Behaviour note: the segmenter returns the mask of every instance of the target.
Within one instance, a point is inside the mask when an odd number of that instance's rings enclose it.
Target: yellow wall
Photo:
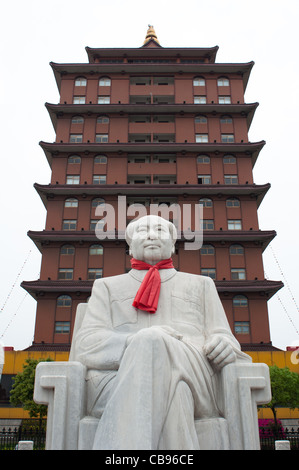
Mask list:
[[[45,359],[50,358],[56,361],[68,361],[68,353],[55,351],[49,352],[45,352],[11,351],[5,351],[5,362],[3,370],[3,374],[17,374],[18,372],[22,372],[25,361],[28,358],[40,359],[41,358]],[[281,368],[287,367],[294,372],[299,373],[299,361],[294,360],[294,356],[291,351],[251,351],[247,353],[255,363],[265,363],[268,365],[276,365]],[[0,419],[20,419],[29,417],[28,413],[19,408],[0,408]],[[299,410],[290,410],[287,408],[278,408],[277,415],[279,419],[299,419]],[[271,410],[267,409],[260,409],[258,415],[259,419],[272,419],[273,417]]]

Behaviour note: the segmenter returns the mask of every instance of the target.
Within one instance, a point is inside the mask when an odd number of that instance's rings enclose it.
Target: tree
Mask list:
[[[33,401],[33,395],[34,389],[35,371],[36,367],[39,362],[48,362],[53,360],[50,358],[37,360],[30,358],[26,360],[24,365],[23,363],[23,372],[18,373],[13,379],[14,381],[10,395],[10,402],[15,406],[21,405],[23,409],[28,411],[31,418],[35,418],[39,417],[40,421],[47,415],[47,405],[39,405]]]
[[[269,367],[270,373],[271,386],[272,398],[270,402],[263,406],[270,408],[273,412],[275,428],[278,429],[279,425],[277,419],[277,414],[276,407],[286,407],[292,409],[299,408],[299,374],[292,372],[288,367],[280,368],[275,365]]]

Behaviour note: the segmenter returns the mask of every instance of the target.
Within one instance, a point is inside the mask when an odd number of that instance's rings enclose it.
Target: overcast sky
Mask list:
[[[27,236],[27,230],[44,230],[46,211],[38,195],[33,188],[33,183],[49,184],[50,170],[44,154],[39,145],[40,140],[54,142],[55,134],[44,102],[57,103],[60,97],[49,61],[60,63],[88,62],[85,47],[141,47],[149,24],[154,25],[160,44],[165,47],[206,47],[219,46],[216,62],[255,62],[245,96],[247,103],[260,102],[248,135],[251,142],[265,140],[266,144],[254,169],[254,179],[257,184],[271,183],[271,188],[259,209],[260,229],[265,230],[276,230],[278,235],[264,254],[265,275],[270,279],[284,281],[285,287],[268,303],[271,337],[274,346],[284,349],[288,345],[299,344],[298,241],[298,171],[299,167],[298,124],[298,90],[299,84],[298,45],[298,22],[299,0],[210,0],[206,2],[198,0],[173,1],[153,0],[146,2],[131,0],[26,0],[12,0],[2,5],[0,34],[1,64],[0,85],[1,118],[0,125],[2,141],[0,161],[1,189],[0,202],[1,228],[0,241],[0,341],[6,346],[24,349],[33,341],[36,301],[19,286],[23,280],[36,280],[39,276],[41,256],[33,243]]]

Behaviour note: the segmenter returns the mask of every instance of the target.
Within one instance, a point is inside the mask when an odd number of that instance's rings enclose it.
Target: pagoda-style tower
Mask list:
[[[164,48],[159,43],[154,30],[150,25],[142,48],[86,48],[89,63],[51,64],[60,94],[60,104],[45,104],[56,132],[56,142],[40,142],[52,171],[51,182],[47,185],[36,184],[35,187],[47,210],[46,226],[42,232],[28,232],[29,236],[41,251],[42,259],[40,279],[21,284],[37,301],[37,310],[34,349],[69,349],[77,305],[88,300],[94,279],[124,273],[130,266],[126,244],[119,231],[118,217],[127,217],[124,208],[119,209],[119,197],[126,198],[126,207],[139,202],[148,208],[154,204],[203,205],[204,244],[200,250],[185,250],[183,237],[178,240],[174,261],[176,268],[183,271],[210,276],[214,279],[232,329],[244,350],[271,347],[268,318],[267,301],[282,286],[281,282],[265,280],[262,253],[275,235],[275,231],[260,231],[258,221],[258,208],[269,188],[269,184],[258,185],[254,183],[252,170],[265,142],[248,142],[248,132],[258,103],[244,103],[244,95],[253,63],[215,63],[218,48]],[[115,237],[99,240],[94,233],[99,217],[95,210],[105,204],[113,205],[116,215]]]

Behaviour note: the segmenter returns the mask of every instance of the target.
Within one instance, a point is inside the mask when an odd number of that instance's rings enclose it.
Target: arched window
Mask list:
[[[202,255],[213,255],[215,254],[215,250],[213,245],[207,244],[203,244],[200,250],[200,251]]]
[[[81,162],[81,157],[78,155],[72,155],[68,157],[68,163],[71,164],[80,164]]]
[[[69,198],[65,200],[64,207],[78,207],[78,200],[75,198]]]
[[[70,245],[63,245],[60,250],[60,254],[63,255],[73,255],[75,254],[75,250],[74,246]]]
[[[207,123],[207,117],[203,115],[199,115],[195,116],[195,123],[200,123],[202,124]]]
[[[57,306],[62,307],[70,307],[72,304],[72,298],[68,295],[62,295],[57,298]]]
[[[77,77],[75,80],[75,86],[80,86],[85,87],[87,83],[87,81],[85,77]]]
[[[233,121],[231,116],[227,115],[224,115],[220,117],[220,123],[223,124],[231,124]]]
[[[89,249],[89,255],[103,255],[103,246],[99,244],[93,244],[95,245],[91,245]]]
[[[233,306],[238,307],[247,307],[248,305],[248,300],[246,296],[242,295],[235,295],[233,299]]]
[[[78,115],[74,116],[73,116],[71,120],[72,124],[83,124],[84,122],[84,118],[82,116]]]
[[[228,198],[226,201],[226,207],[231,207],[233,208],[240,207],[240,200],[236,198]]]
[[[111,86],[111,79],[108,77],[101,77],[99,80],[99,86]]]
[[[205,86],[205,79],[202,77],[194,77],[193,81],[193,85],[196,86]]]
[[[201,198],[199,201],[199,202],[204,208],[213,207],[213,203],[212,199],[208,198]]]
[[[107,157],[104,155],[96,155],[94,159],[94,163],[101,164],[106,164],[107,162]]]
[[[97,117],[97,121],[95,121],[99,124],[108,124],[109,122],[109,117],[107,116],[102,115],[104,116],[99,116]]]
[[[217,81],[217,85],[220,86],[229,86],[230,83],[228,78],[226,77],[219,77]]]
[[[99,205],[103,205],[105,204],[105,200],[102,198],[96,198],[92,200],[92,207],[95,208]]]
[[[229,253],[232,255],[244,255],[244,247],[242,245],[238,244],[232,244],[229,249]]]
[[[202,163],[208,164],[209,162],[210,164],[210,157],[207,155],[198,155],[197,158],[197,163],[203,164]]]
[[[226,164],[235,164],[236,162],[236,157],[232,155],[228,154],[226,155],[224,155],[223,159],[223,163]]]

